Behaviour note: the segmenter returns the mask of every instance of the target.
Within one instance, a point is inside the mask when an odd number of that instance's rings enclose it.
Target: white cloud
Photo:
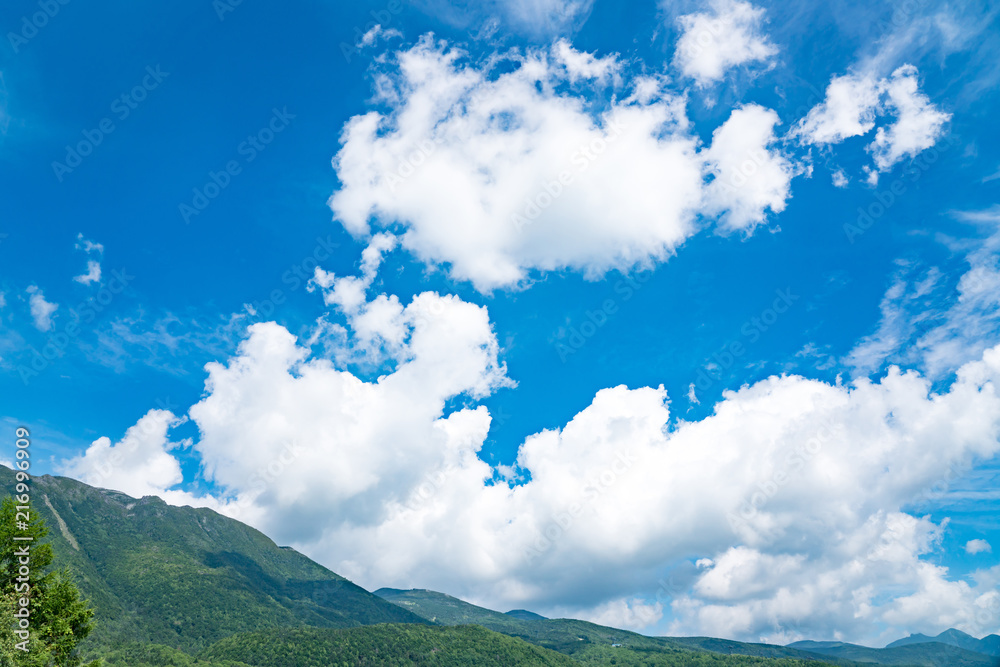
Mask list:
[[[384,514],[386,504],[401,509],[429,471],[467,465],[481,446],[491,419],[483,407],[445,412],[445,403],[463,396],[480,399],[497,388],[512,385],[497,357],[499,349],[485,309],[451,297],[428,292],[417,296],[386,325],[364,330],[365,344],[376,334],[391,339],[386,327],[403,331],[404,341],[394,348],[394,371],[368,383],[320,358],[311,358],[290,333],[274,323],[253,325],[238,354],[228,365],[208,364],[210,395],[189,411],[202,433],[196,446],[209,476],[252,513],[256,506],[260,523],[280,532],[282,519],[265,508],[272,503],[304,511],[292,532],[295,536],[310,522],[313,528],[311,539],[318,540],[333,525]],[[284,442],[296,446],[279,483],[254,491],[251,483],[263,460],[276,457]],[[382,295],[346,313],[352,326],[372,324],[365,319],[380,304],[399,301]],[[261,500],[247,501],[247,494],[261,493]],[[232,428],[233,417],[244,425],[236,432]],[[280,403],[268,407],[278,390]],[[326,489],[315,497],[316,484]],[[324,288],[328,298],[336,288]],[[326,416],[315,420],[317,409]],[[243,452],[234,458],[234,446]]]
[[[951,114],[940,111],[932,104],[927,96],[919,92],[916,67],[907,64],[897,69],[885,84],[889,107],[897,119],[887,128],[878,128],[874,142],[869,147],[873,153],[876,165],[880,171],[887,171],[904,157],[911,157],[932,146],[943,133],[943,126],[951,119]]]
[[[76,248],[82,250],[87,253],[92,253],[103,254],[104,248],[102,244],[91,241],[85,238],[82,233],[78,233],[77,239]]]
[[[74,281],[87,285],[100,281],[101,275],[101,265],[99,260],[88,260],[87,265],[87,272],[81,275],[74,277]]]
[[[552,46],[552,55],[556,62],[565,68],[569,76],[570,83],[574,83],[580,79],[594,79],[601,82],[606,82],[619,74],[620,65],[614,56],[599,58],[592,54],[575,50],[567,40],[561,38]]]
[[[580,28],[586,21],[592,9],[593,0],[484,0],[473,3],[458,3],[441,0],[419,0],[415,3],[437,19],[468,30],[471,36],[478,27],[476,39],[489,39],[502,26],[504,32],[518,32],[540,38],[569,34]]]
[[[329,199],[335,216],[353,236],[364,237],[375,227],[405,228],[399,243],[426,263],[447,266],[452,278],[470,281],[481,291],[524,285],[535,273],[570,268],[596,279],[609,270],[648,267],[667,258],[698,229],[698,215],[723,216],[726,229],[750,229],[763,220],[765,210],[781,211],[791,174],[789,162],[768,147],[774,140],[775,113],[754,105],[735,110],[710,149],[698,152],[698,140],[689,131],[683,97],[666,92],[658,78],[622,76],[617,59],[578,52],[562,40],[549,51],[506,54],[515,66],[511,72],[491,73],[491,65],[463,64],[463,54],[425,36],[414,48],[397,54],[398,68],[378,76],[379,99],[390,108],[386,113],[371,112],[348,121],[334,164],[343,187]],[[605,108],[594,109],[588,97],[593,87],[624,79],[622,88]],[[727,189],[727,179],[742,179],[749,172],[744,185]],[[705,180],[712,171],[723,175],[706,188]]]
[[[848,74],[832,79],[827,89],[824,101],[811,109],[807,115],[798,125],[797,132],[813,144],[826,144],[839,143],[848,138],[867,134],[875,125],[876,113],[879,108],[882,84],[871,74]]]
[[[498,0],[497,4],[507,19],[522,29],[535,34],[560,34],[580,26],[589,16],[594,0]]]
[[[685,75],[694,79],[699,86],[706,86],[723,78],[727,70],[745,63],[766,61],[777,53],[777,49],[762,33],[764,10],[749,3],[737,0],[717,0],[712,3],[713,13],[700,12],[681,16],[677,19],[682,32],[675,49],[674,63]]]
[[[776,140],[773,129],[779,121],[775,111],[751,104],[735,110],[727,121],[714,132],[711,147],[704,153],[715,176],[706,189],[707,212],[721,215],[722,227],[732,230],[747,230],[765,221],[767,209],[775,213],[783,211],[790,194],[790,180],[796,174],[793,164],[778,152],[770,152],[769,148]]]
[[[973,555],[981,553],[992,553],[992,547],[988,541],[981,539],[974,539],[967,542],[965,546],[965,550],[968,554]]]
[[[88,259],[87,264],[87,270],[84,274],[74,277],[73,280],[85,285],[89,285],[100,281],[101,277],[101,259],[104,249],[103,245],[84,238],[83,234],[79,233],[77,238],[76,249],[81,250],[90,255],[96,255],[98,259]]]
[[[832,182],[835,187],[842,188],[847,187],[849,180],[846,174],[842,169],[838,169],[831,174]]]
[[[570,608],[557,610],[553,615],[563,618],[576,618],[611,627],[635,631],[641,631],[654,625],[662,619],[664,612],[663,604],[659,602],[646,602],[639,598],[629,598],[625,597],[606,602],[593,608],[577,609]]]
[[[168,436],[168,430],[182,423],[187,419],[177,417],[167,410],[149,410],[134,426],[127,430],[123,439],[113,445],[109,438],[102,437],[92,443],[82,455],[64,462],[60,468],[61,472],[96,487],[114,489],[135,497],[158,495],[171,502],[185,501],[190,497],[180,491],[168,492],[170,488],[180,483],[183,479],[179,462],[170,452],[186,443],[172,443]]]
[[[43,291],[33,284],[25,290],[29,295],[29,301],[30,311],[34,322],[34,326],[40,331],[45,332],[50,330],[53,325],[52,316],[58,308],[58,304],[46,301]]]
[[[879,118],[891,115],[894,119],[891,124],[877,127],[874,140],[867,147],[873,156],[876,169],[869,171],[869,181],[876,184],[879,172],[886,172],[905,157],[912,157],[935,144],[944,132],[943,127],[952,116],[934,106],[926,95],[920,92],[917,68],[911,65],[902,65],[887,78],[879,78],[871,72],[856,72],[833,78],[828,86],[824,101],[811,109],[793,130],[803,142],[822,146],[839,143],[848,138],[865,135],[875,128]]]
[[[360,49],[374,46],[380,38],[387,41],[393,38],[402,38],[402,33],[396,29],[384,29],[381,24],[376,24],[361,36],[355,46]]]

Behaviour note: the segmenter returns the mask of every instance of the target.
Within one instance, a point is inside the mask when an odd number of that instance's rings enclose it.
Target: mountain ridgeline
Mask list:
[[[293,550],[279,547],[257,530],[207,509],[170,506],[154,496],[136,499],[121,493],[94,488],[67,478],[43,476],[32,478],[35,509],[46,521],[57,564],[72,568],[81,591],[96,609],[96,626],[88,643],[105,647],[121,641],[149,642],[194,652],[235,633],[284,626],[348,627],[381,623],[412,623],[424,620],[371,594]],[[14,478],[12,471],[0,465],[0,480],[7,489],[13,488]]]
[[[933,638],[915,634],[880,650],[836,642],[800,642],[787,647],[707,638],[652,637],[573,619],[549,619],[524,609],[500,613],[434,591],[383,589],[370,593],[292,549],[279,546],[257,530],[206,509],[169,506],[156,497],[134,498],[60,477],[42,476],[32,479],[35,510],[45,520],[58,567],[69,566],[80,589],[96,610],[94,630],[81,646],[86,659],[102,658],[108,667],[322,667],[348,665],[587,665],[720,667],[741,666],[782,667],[877,664],[929,667],[1000,667],[996,635],[979,640],[953,630]],[[12,489],[14,472],[0,465],[0,482]]]

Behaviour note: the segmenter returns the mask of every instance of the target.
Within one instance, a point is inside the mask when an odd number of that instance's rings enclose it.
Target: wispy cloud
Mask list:
[[[45,298],[43,291],[33,284],[25,290],[29,295],[29,299],[30,311],[33,319],[34,325],[39,331],[46,332],[53,328],[53,321],[52,317],[59,306],[55,303],[48,302]]]

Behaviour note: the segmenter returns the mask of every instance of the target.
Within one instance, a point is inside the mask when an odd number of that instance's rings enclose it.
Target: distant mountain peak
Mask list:
[[[960,630],[951,628],[934,637],[917,633],[888,644],[885,648],[893,648],[915,644],[935,642],[949,645],[991,656],[1000,656],[1000,637],[993,635],[978,639]]]

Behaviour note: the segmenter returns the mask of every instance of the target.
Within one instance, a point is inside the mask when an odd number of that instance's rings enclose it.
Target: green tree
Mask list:
[[[19,513],[13,498],[7,497],[0,504],[0,629],[3,633],[0,643],[0,667],[78,667],[82,661],[76,650],[77,646],[92,630],[93,610],[81,596],[68,569],[52,570],[54,555],[50,544],[42,542],[49,532],[45,523],[29,504],[26,512]],[[30,626],[26,637],[15,632],[20,629],[21,600],[27,598]],[[24,565],[29,570],[28,575],[24,577]],[[32,540],[14,540],[15,536]],[[87,667],[97,666],[96,662]]]

